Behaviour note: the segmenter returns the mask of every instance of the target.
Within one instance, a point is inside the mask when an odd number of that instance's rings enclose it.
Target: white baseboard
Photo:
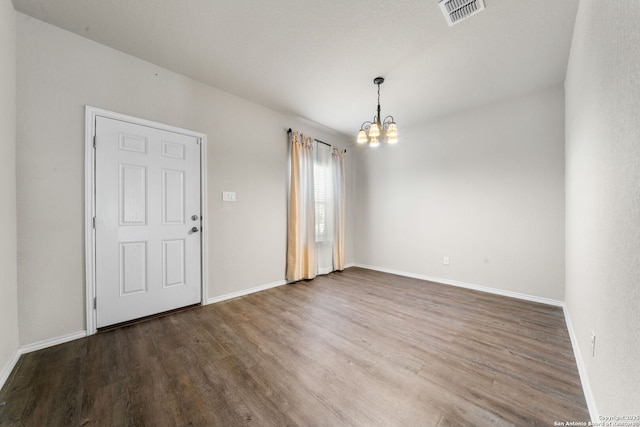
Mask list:
[[[564,302],[562,301],[526,294],[490,287],[468,283],[452,280],[417,274],[373,266],[355,263],[354,266],[382,272],[439,283],[483,292],[520,299],[554,306],[563,307]]]
[[[581,382],[591,419],[594,424],[603,422],[600,419],[588,378],[586,368],[578,342],[577,335],[576,336],[566,302],[563,305],[563,310],[565,319],[578,369]]]
[[[240,291],[227,294],[207,299],[207,305],[235,298],[262,291],[276,287],[281,286],[287,283],[287,282],[284,280],[254,287]]]
[[[50,347],[61,344],[78,339],[82,338],[87,337],[87,331],[79,331],[76,332],[48,339],[25,345],[19,347],[18,351],[20,355],[28,353]]]
[[[0,390],[3,387],[16,365],[20,357],[19,351],[15,351],[11,358],[0,372]]]
[[[65,335],[44,340],[18,347],[16,351],[0,373],[0,389],[3,387],[21,356],[21,355],[71,341],[86,337],[88,332],[84,331],[78,331],[78,332],[67,334]]]

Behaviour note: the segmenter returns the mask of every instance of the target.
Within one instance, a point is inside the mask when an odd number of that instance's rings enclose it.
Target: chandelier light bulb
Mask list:
[[[395,138],[397,143],[397,138],[398,136],[396,124],[395,122],[391,122],[388,127],[386,134],[388,138]]]
[[[389,144],[394,144],[398,142],[398,137],[397,128],[395,122],[391,122],[388,126],[386,133],[386,142]]]
[[[358,144],[363,144],[368,142],[368,139],[366,133],[364,129],[361,129],[358,134],[357,141]]]
[[[379,146],[379,142],[377,136],[376,138],[375,136],[371,138],[369,145],[370,147],[374,148]]]
[[[380,136],[380,129],[377,123],[374,122],[371,126],[369,130],[369,137],[372,138]]]

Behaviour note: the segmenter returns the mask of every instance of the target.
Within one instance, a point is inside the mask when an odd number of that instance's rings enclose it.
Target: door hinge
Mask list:
[[[98,298],[94,297],[93,302],[93,308],[96,309],[97,309],[97,299]]]
[[[96,135],[94,135],[93,140],[93,147],[95,150],[96,146],[96,139],[97,139]]]
[[[95,229],[96,227],[96,219],[95,215],[92,219],[92,228]]]

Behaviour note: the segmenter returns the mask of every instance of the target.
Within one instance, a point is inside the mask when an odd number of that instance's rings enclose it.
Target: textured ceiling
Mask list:
[[[278,111],[293,114],[350,135],[356,133],[361,123],[375,115],[376,87],[371,81],[379,74],[387,79],[381,88],[382,115],[394,115],[400,129],[439,116],[547,87],[564,81],[578,0],[485,0],[486,10],[452,27],[448,27],[436,0],[106,0],[13,0],[15,10]]]

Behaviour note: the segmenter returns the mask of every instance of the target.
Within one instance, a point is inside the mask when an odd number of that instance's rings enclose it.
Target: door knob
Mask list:
[[[199,219],[198,215],[194,215],[190,218],[194,221],[195,221]]]
[[[199,228],[194,226],[191,230],[191,232],[192,232],[194,233],[199,231]]]

